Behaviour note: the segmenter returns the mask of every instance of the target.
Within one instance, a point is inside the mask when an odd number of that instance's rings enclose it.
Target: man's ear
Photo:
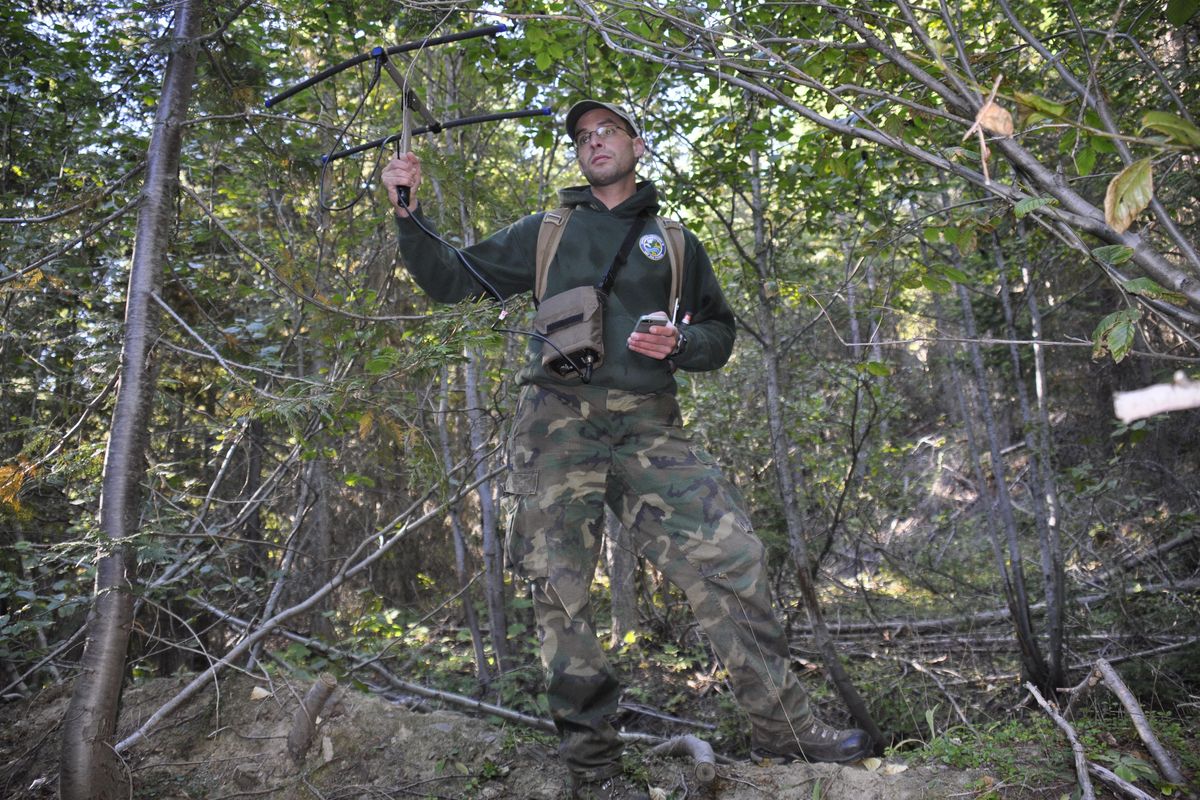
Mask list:
[[[644,140],[640,137],[634,137],[633,142],[635,157],[640,160],[641,157],[645,154],[646,148]]]

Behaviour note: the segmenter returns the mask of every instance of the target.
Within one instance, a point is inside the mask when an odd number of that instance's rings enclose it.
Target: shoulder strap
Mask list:
[[[573,209],[568,206],[545,213],[540,225],[536,250],[534,300],[540,301],[545,292],[549,268]],[[686,247],[682,224],[677,220],[660,216],[655,219],[663,234],[672,271],[672,279],[667,312],[673,312],[675,303],[681,292],[682,287]]]
[[[534,300],[539,303],[546,289],[549,266],[555,254],[569,218],[573,210],[568,206],[544,213],[539,230],[535,261],[535,283]]]
[[[664,236],[668,257],[672,271],[671,291],[669,297],[668,313],[674,313],[674,307],[681,293],[686,249],[682,223],[676,220],[660,216],[656,220]]]

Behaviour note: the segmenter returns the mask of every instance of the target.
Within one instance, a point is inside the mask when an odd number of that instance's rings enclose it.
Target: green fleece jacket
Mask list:
[[[645,209],[650,213],[625,265],[618,270],[604,314],[605,359],[590,379],[593,386],[643,393],[675,393],[672,360],[657,360],[628,350],[626,341],[640,315],[668,309],[672,267],[662,245],[663,236],[652,215],[658,211],[657,190],[652,182],[642,181],[634,195],[611,211],[594,197],[589,187],[572,187],[558,192],[561,205],[574,208],[548,273],[546,297],[580,286],[598,284],[611,263],[632,222]],[[691,324],[684,329],[688,340],[685,351],[673,360],[676,367],[693,372],[721,368],[731,354],[735,333],[734,316],[722,293],[705,250],[697,238],[687,230],[679,319],[691,313]],[[544,212],[525,217],[464,251],[467,259],[492,287],[505,298],[534,289],[537,238]],[[411,218],[398,219],[400,252],[405,265],[422,289],[435,301],[454,302],[487,294],[481,284],[464,268],[453,251],[426,234]],[[530,337],[530,361],[519,382],[547,385],[577,385],[581,379],[555,375],[541,366],[541,341]],[[432,231],[432,224],[417,209],[416,215]]]

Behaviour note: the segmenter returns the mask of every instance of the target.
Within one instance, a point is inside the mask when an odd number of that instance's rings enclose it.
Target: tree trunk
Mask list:
[[[636,595],[636,581],[637,559],[632,550],[629,533],[612,509],[605,505],[606,550],[605,554],[607,570],[610,582],[611,610],[610,647],[619,647],[628,633],[636,631],[638,619]]]
[[[474,606],[467,563],[466,545],[462,522],[461,503],[456,503],[449,508],[449,518],[455,558],[455,570],[462,606],[464,618],[470,632],[475,656],[477,680],[485,686],[491,682],[491,673],[488,667],[487,658]],[[451,450],[449,430],[449,389],[447,377],[448,367],[443,367],[440,373],[440,392],[438,422],[439,438],[447,475],[455,463]]]
[[[173,227],[183,126],[191,97],[196,65],[195,38],[202,12],[202,0],[183,0],[176,6],[171,53],[165,66],[163,90],[147,155],[147,174],[142,192],[128,286],[118,394],[115,403],[105,459],[99,519],[100,530],[112,547],[105,548],[96,565],[95,598],[87,623],[88,635],[81,661],[81,668],[63,724],[59,789],[62,799],[123,797],[128,794],[127,774],[111,745],[118,715],[125,659],[132,619],[131,578],[134,572],[133,553],[120,543],[137,532],[148,423],[154,389],[150,353],[157,327],[152,305]]]
[[[1048,690],[1048,671],[1033,629],[1017,528],[1007,484],[1007,476],[989,394],[987,375],[978,343],[973,311],[966,288],[958,283],[957,289],[963,316],[964,333],[968,342],[967,349],[976,378],[978,412],[982,418],[992,464],[992,482],[994,493],[986,491],[988,484],[976,457],[976,466],[981,497],[987,497],[987,505],[997,512],[1003,527],[1007,549],[1007,566],[998,537],[993,540],[998,561],[997,565],[1003,576],[1005,591],[1014,620],[1023,674],[1040,688]],[[999,536],[993,529],[993,537]]]
[[[773,298],[768,296],[765,288],[771,277],[762,211],[763,202],[760,182],[758,178],[759,160],[757,150],[750,153],[755,237],[755,254],[754,265],[758,273],[759,309],[759,325],[762,342],[762,361],[766,385],[766,401],[773,462],[783,508],[791,554],[796,566],[796,577],[813,630],[813,637],[832,680],[857,723],[878,743],[883,743],[884,737],[846,671],[824,619],[816,592],[797,496],[795,474],[791,467],[790,447],[784,424],[784,415],[779,376],[778,336],[775,327]]]
[[[1056,521],[1048,502],[1049,493],[1044,485],[1044,479],[1050,471],[1045,463],[1049,457],[1048,449],[1043,452],[1037,437],[1038,422],[1034,417],[1025,386],[1020,355],[1016,344],[1017,334],[1003,255],[997,240],[993,253],[999,270],[1002,302],[1010,345],[1010,352],[1027,447],[1031,459],[1030,482],[1035,520],[1039,538],[1044,597],[1046,603],[1048,680],[1051,687],[1059,687],[1065,684],[1063,657],[1064,618],[1065,610],[1063,593],[1065,578]],[[1026,285],[1025,292],[1032,293],[1035,287]]]

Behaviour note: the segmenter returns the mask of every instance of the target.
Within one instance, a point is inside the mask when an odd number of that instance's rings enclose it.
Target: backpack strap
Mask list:
[[[675,310],[675,305],[680,296],[684,270],[685,248],[686,248],[682,224],[677,220],[658,216],[656,220],[664,236],[668,257],[672,271],[671,287],[667,312],[671,315]]]
[[[549,266],[556,252],[569,218],[573,210],[568,206],[544,213],[539,230],[535,260],[535,280],[534,301],[539,303],[545,293]]]
[[[539,303],[545,292],[550,264],[553,259],[573,209],[568,206],[545,212],[539,229],[535,260],[535,281],[534,300]],[[682,288],[686,248],[683,225],[677,220],[658,215],[656,221],[664,237],[669,261],[672,271],[671,287],[667,311],[673,313],[675,304],[680,295]]]

